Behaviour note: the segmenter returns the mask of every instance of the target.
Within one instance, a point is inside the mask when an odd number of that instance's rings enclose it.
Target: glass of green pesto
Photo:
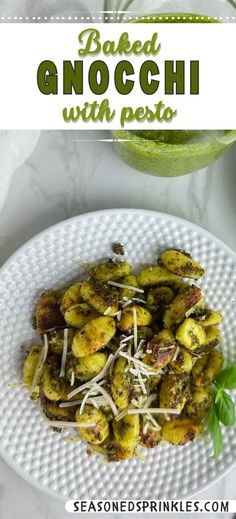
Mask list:
[[[184,175],[206,167],[219,158],[231,145],[236,139],[236,130],[215,131],[171,130],[115,130],[112,134],[116,141],[115,146],[118,153],[127,164],[134,168],[146,173],[158,176],[170,177]],[[216,20],[206,15],[187,13],[157,13],[150,15],[146,15],[134,20],[134,23],[164,23],[167,21],[170,23],[216,23]]]

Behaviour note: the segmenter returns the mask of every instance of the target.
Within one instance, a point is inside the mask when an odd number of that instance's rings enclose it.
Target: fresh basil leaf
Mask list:
[[[210,412],[208,420],[208,427],[213,443],[214,448],[214,452],[213,456],[216,457],[220,454],[223,448],[223,442],[220,423],[217,416],[215,409],[215,406],[213,405]]]
[[[235,406],[233,401],[231,397],[225,391],[221,390],[220,391],[220,398],[216,399],[215,408],[216,406],[216,412],[219,420],[227,427],[234,425],[236,419]]]
[[[216,384],[219,389],[221,388],[230,389],[228,390],[236,389],[236,364],[234,364],[227,367],[219,373],[219,374],[216,379]]]
[[[224,392],[223,389],[218,389],[215,394],[214,402],[216,403],[220,401],[222,397]]]

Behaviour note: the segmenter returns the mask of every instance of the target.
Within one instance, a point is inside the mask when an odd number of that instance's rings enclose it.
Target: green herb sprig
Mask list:
[[[236,363],[227,367],[219,373],[215,381],[214,389],[213,402],[208,419],[208,427],[214,446],[214,457],[217,457],[221,452],[223,448],[223,441],[222,437],[221,424],[228,428],[236,423],[236,416],[235,405],[230,395],[225,391],[236,389]]]

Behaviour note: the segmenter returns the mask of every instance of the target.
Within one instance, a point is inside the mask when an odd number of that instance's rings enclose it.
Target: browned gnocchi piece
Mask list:
[[[153,337],[149,343],[148,342],[147,353],[143,360],[147,365],[151,366],[155,369],[159,370],[164,368],[172,359],[174,355],[176,349],[175,338],[171,331],[167,330],[163,330]]]
[[[92,354],[101,349],[108,344],[114,335],[116,331],[116,327],[114,319],[110,317],[104,316],[95,319],[86,324],[82,329],[78,331],[74,337],[72,345],[72,350],[73,354],[77,357],[85,357]]]
[[[187,417],[178,417],[172,419],[164,424],[162,428],[162,435],[163,439],[170,443],[174,445],[184,445],[189,442],[194,440],[202,431],[203,427],[201,423],[194,419]]]
[[[91,277],[99,281],[117,280],[124,277],[129,275],[131,271],[131,266],[126,262],[116,261],[111,260],[105,263],[100,264],[90,269],[89,274]]]
[[[87,442],[92,444],[99,445],[105,441],[109,434],[109,424],[105,414],[101,411],[90,405],[86,405],[82,414],[80,414],[80,410],[77,410],[76,415],[76,419],[77,423],[81,425],[80,432],[80,436]],[[82,426],[88,424],[85,428]]]
[[[195,320],[191,318],[187,318],[178,328],[176,334],[176,338],[180,344],[189,350],[194,350],[200,348],[205,345],[207,341],[207,337],[204,328]]]
[[[110,286],[105,283],[92,279],[88,280],[90,281],[85,281],[82,285],[81,289],[81,293],[83,300],[91,306],[95,310],[100,314],[105,314],[110,316],[114,316],[118,311],[118,292],[115,287]]]
[[[58,328],[65,325],[65,322],[63,316],[60,311],[60,292],[51,290],[48,290],[42,294],[40,298],[37,306],[36,315],[36,324],[37,332],[42,335],[45,334],[53,329]]]
[[[161,286],[156,288],[155,288],[148,291],[147,298],[147,309],[152,313],[165,309],[166,306],[171,303],[171,302],[175,297],[174,291],[169,287]]]
[[[135,306],[129,306],[123,309],[121,313],[121,316],[119,322],[119,327],[123,330],[129,330],[134,327],[135,317],[136,314],[137,326],[142,326],[142,327],[150,325],[152,322],[152,316],[148,310],[147,309],[137,305],[133,305]]]
[[[94,319],[100,315],[91,307],[91,306],[86,303],[82,303],[71,306],[67,311],[66,310],[64,317],[67,324],[68,325],[72,327],[80,329],[81,328],[90,321]]]
[[[173,250],[166,250],[161,256],[161,260],[165,268],[166,268],[171,272],[179,276],[194,279],[198,279],[203,276],[205,272],[202,266],[196,261],[187,253],[185,251]]]
[[[160,408],[175,409],[178,411],[182,411],[186,403],[187,399],[189,395],[190,388],[190,384],[189,377],[185,374],[177,375],[167,374],[163,379],[160,386],[160,395],[159,393]]]
[[[81,302],[83,302],[81,295],[81,290],[82,282],[77,282],[70,286],[66,291],[63,296],[61,300],[60,309],[61,313],[64,315],[67,310],[72,306]]]
[[[197,287],[193,286],[189,286],[176,297],[168,306],[165,312],[163,320],[165,328],[171,328],[177,325],[183,321],[185,317],[193,313],[197,305],[201,302],[202,298],[201,290]]]
[[[138,414],[133,415],[127,415],[119,421],[113,421],[113,430],[116,441],[125,449],[130,449],[134,448],[137,444],[139,440],[140,436],[140,419]]]
[[[154,266],[156,267],[151,267],[144,270],[140,272],[137,279],[138,283],[141,287],[149,287],[162,286],[164,285],[172,287],[173,286],[178,286],[179,281],[179,277],[169,271],[165,268],[160,266]]]

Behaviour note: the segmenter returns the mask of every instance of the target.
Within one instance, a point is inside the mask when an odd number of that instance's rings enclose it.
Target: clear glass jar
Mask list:
[[[113,132],[113,136],[116,140],[115,147],[122,159],[132,167],[150,174],[160,176],[180,176],[204,168],[219,158],[236,139],[236,131],[223,131],[153,130],[142,131],[118,130]],[[182,0],[171,0],[161,1],[145,0],[145,10],[143,0],[122,0],[114,2],[114,8],[119,12],[119,22],[132,21],[136,22],[148,21],[148,15],[153,21],[153,15],[168,15],[178,13],[179,16],[185,16],[185,23],[188,13],[199,15],[211,16],[211,20],[204,19],[204,22],[212,23],[215,17],[222,18],[226,21],[233,22],[232,16],[236,16],[236,0]],[[110,4],[108,0],[106,5],[107,9]]]

